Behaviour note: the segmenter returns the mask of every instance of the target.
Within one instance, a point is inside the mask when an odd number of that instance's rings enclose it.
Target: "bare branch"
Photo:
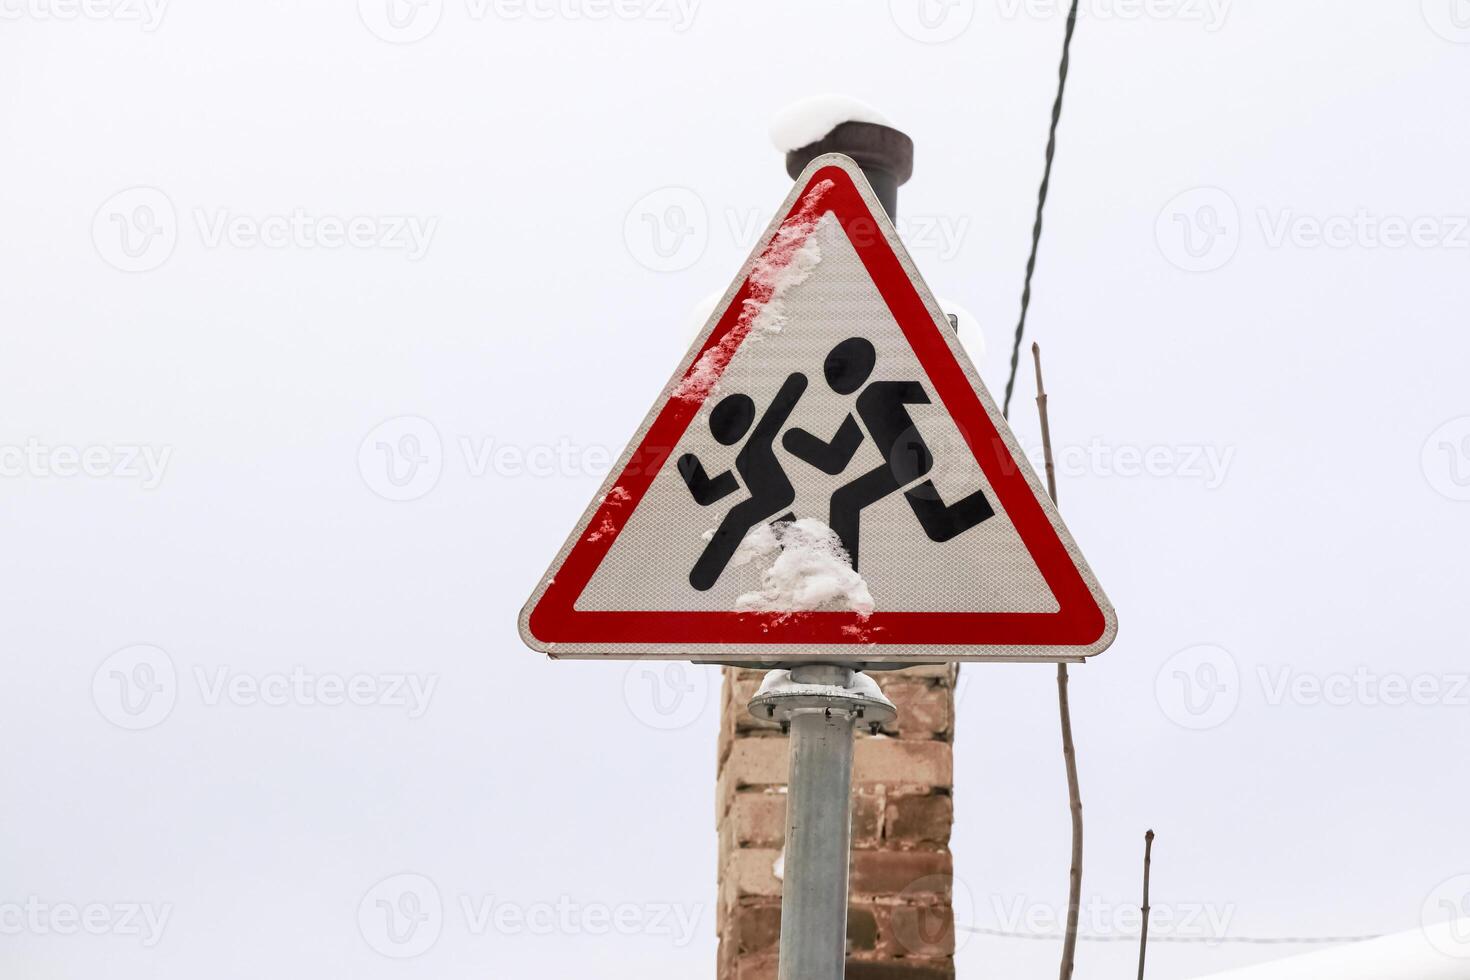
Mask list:
[[[1057,674],[1058,698],[1063,750],[1069,794],[1072,830],[1069,901],[1066,928],[1059,974],[1060,980],[1072,980],[1079,923],[1083,850],[1083,816],[1069,706],[1067,664],[1060,663]],[[1056,497],[1055,472],[1051,447],[1047,402],[1042,376],[1039,344],[1033,344],[1037,383],[1037,404],[1040,417],[1044,459],[1049,492],[1055,502]]]
[[[1034,342],[1032,349],[1035,365],[1037,392],[1036,398],[1040,419],[1045,474],[1049,494],[1055,504],[1057,500],[1057,492],[1054,461],[1051,446],[1047,397],[1042,376],[1039,343]]]
[[[1145,850],[1143,876],[1142,923],[1141,929],[1137,979],[1144,980],[1150,909],[1149,891],[1152,841],[1153,842],[1155,835],[1151,829],[1145,833]]]

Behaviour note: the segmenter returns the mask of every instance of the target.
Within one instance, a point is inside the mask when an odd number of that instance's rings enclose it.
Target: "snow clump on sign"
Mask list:
[[[786,153],[807,146],[824,138],[837,126],[845,122],[863,122],[891,126],[891,122],[875,107],[854,98],[833,93],[808,97],[786,106],[773,117],[770,127],[770,138],[779,152]]]
[[[805,281],[821,261],[822,255],[820,244],[815,234],[808,230],[806,240],[788,256],[781,259],[767,256],[758,261],[752,273],[753,280],[769,286],[769,296],[763,300],[749,299],[744,301],[745,308],[751,315],[751,331],[758,336],[769,336],[780,332],[788,320],[784,296],[789,290]],[[816,223],[817,228],[824,222],[836,220],[824,214]]]
[[[744,611],[789,612],[816,611],[853,611],[866,618],[874,611],[874,602],[866,582],[854,569],[836,533],[824,523],[815,519],[802,519],[795,522],[760,526],[749,532],[736,558],[746,555],[742,563],[772,554],[778,547],[780,552],[763,576],[761,589],[741,595],[736,602],[737,609]]]
[[[709,396],[737,349],[753,331],[756,339],[779,332],[787,321],[783,294],[805,281],[821,261],[821,249],[813,233],[828,213],[822,210],[823,197],[836,185],[830,178],[811,185],[797,209],[783,221],[772,239],[755,261],[747,280],[747,295],[735,324],[716,342],[706,348],[690,368],[671,396],[675,399],[703,403]]]

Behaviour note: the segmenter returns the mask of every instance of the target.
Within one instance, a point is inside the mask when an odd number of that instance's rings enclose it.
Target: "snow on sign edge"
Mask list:
[[[787,663],[797,656],[807,661],[913,664],[949,661],[1030,662],[1080,662],[1106,650],[1116,638],[1117,621],[1114,609],[967,354],[857,164],[843,154],[827,154],[810,161],[741,268],[734,277],[604,481],[519,613],[518,626],[524,644],[555,659],[653,659],[756,664]],[[546,593],[610,495],[616,498],[628,496],[619,482],[667,403],[676,398],[708,341],[788,219],[799,218],[795,209],[817,173],[825,168],[842,169],[876,221],[891,252],[912,284],[928,315],[1008,452],[1103,618],[1102,631],[1092,643],[1069,646],[1027,643],[1009,645],[845,644],[647,642],[545,641],[533,634],[530,623]]]

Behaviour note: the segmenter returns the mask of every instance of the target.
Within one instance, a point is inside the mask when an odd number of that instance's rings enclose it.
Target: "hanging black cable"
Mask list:
[[[1040,187],[1033,231],[1031,250],[1027,265],[1019,320],[1015,333],[1009,375],[1004,394],[1003,413],[1007,418],[1017,373],[1019,356],[1032,290],[1032,283],[1042,230],[1043,214],[1048,193],[1056,147],[1057,130],[1062,110],[1064,94],[1069,70],[1070,50],[1078,13],[1079,0],[1072,0],[1067,22],[1059,72],[1059,85],[1052,112],[1043,178]]]

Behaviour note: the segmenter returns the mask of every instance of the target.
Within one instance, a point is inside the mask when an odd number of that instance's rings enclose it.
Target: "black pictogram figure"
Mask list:
[[[861,510],[921,479],[933,468],[934,458],[914,424],[906,406],[931,402],[920,382],[876,381],[864,387],[876,364],[876,352],[870,341],[856,336],[840,343],[827,356],[823,369],[830,388],[843,396],[862,390],[856,397],[857,414],[886,462],[833,492],[830,505],[830,524],[850,556],[855,570],[858,566]],[[903,493],[926,535],[935,542],[946,542],[995,515],[982,488],[951,505],[945,504],[932,480],[925,479]],[[844,472],[865,437],[856,419],[849,413],[829,442],[801,429],[792,429],[783,436],[783,446],[798,458],[833,476]]]
[[[706,507],[737,491],[742,481],[750,497],[734,506],[725,516],[688,577],[692,587],[703,592],[713,587],[747,534],[755,526],[787,509],[795,499],[795,491],[774,451],[774,442],[808,384],[806,376],[795,372],[786,379],[736,457],[735,465],[740,481],[729,470],[710,478],[701,462],[693,453],[682,456],[676,466],[697,503]],[[716,440],[725,445],[735,445],[745,434],[755,419],[755,404],[747,395],[735,394],[722,399],[710,413],[710,429]],[[789,513],[780,519],[792,520]]]

